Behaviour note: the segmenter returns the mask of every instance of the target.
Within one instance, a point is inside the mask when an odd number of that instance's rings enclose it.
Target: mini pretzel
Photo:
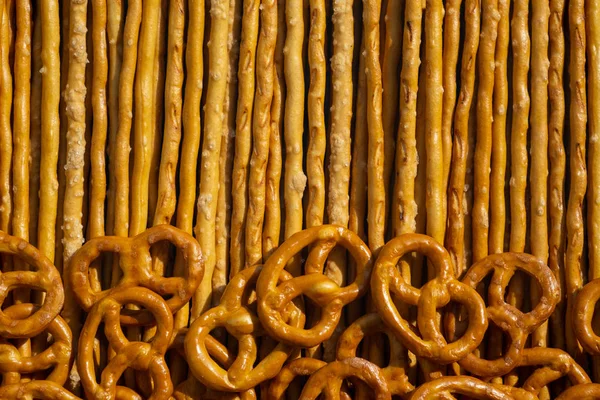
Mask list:
[[[564,391],[561,395],[556,398],[556,400],[581,400],[600,399],[600,384],[594,383],[587,383],[574,386]]]
[[[70,282],[76,298],[83,309],[87,311],[97,302],[111,293],[114,288],[96,292],[90,285],[88,278],[88,270],[93,261],[99,257],[103,252],[114,252],[119,254],[119,260],[123,275],[116,287],[130,288],[137,286],[146,287],[163,296],[171,295],[167,302],[172,312],[176,312],[189,301],[199,283],[203,273],[203,264],[199,244],[192,236],[170,225],[163,225],[151,228],[132,238],[122,238],[111,236],[100,237],[91,239],[79,250],[72,257],[66,278]],[[187,269],[184,277],[174,277],[166,278],[152,274],[150,246],[161,241],[169,241],[182,250]]]
[[[27,374],[46,370],[53,368],[52,372],[47,376],[46,380],[54,382],[58,384],[63,385],[68,377],[72,347],[72,335],[68,325],[59,315],[50,322],[46,329],[47,333],[51,334],[53,339],[53,344],[38,354],[28,357],[23,357],[19,354],[19,350],[8,342],[0,341],[0,373],[4,374],[3,385],[19,382],[11,382],[8,373]],[[30,303],[22,303],[7,308],[4,312],[8,317],[16,320],[20,320],[28,317],[34,314],[40,308]]]
[[[221,391],[240,392],[250,389],[275,376],[292,352],[293,347],[282,343],[278,344],[275,349],[255,366],[257,354],[257,347],[256,338],[264,334],[260,322],[255,315],[244,303],[244,299],[261,272],[261,267],[251,267],[242,271],[232,278],[224,292],[219,306],[211,309],[195,320],[191,326],[185,340],[186,353],[190,369],[199,380],[210,388]],[[206,344],[212,330],[223,325],[227,330],[239,343],[238,355],[226,371],[210,357],[210,350]],[[302,317],[297,315],[291,315],[292,326],[299,328],[304,321]],[[282,271],[282,281],[288,281],[292,278],[286,271]]]
[[[583,348],[589,353],[595,355],[600,355],[600,336],[597,335],[592,324],[596,304],[600,299],[600,279],[595,279],[584,286],[577,295],[571,316],[573,326],[577,339]]]
[[[12,384],[0,387],[0,398],[8,399],[21,400],[82,400],[55,382],[39,380],[36,380],[23,383]]]
[[[386,379],[391,394],[396,395],[403,396],[413,391],[414,387],[409,381],[403,366],[407,360],[405,360],[404,349],[400,342],[394,335],[391,330],[387,328],[379,314],[371,313],[360,318],[347,328],[339,338],[337,352],[337,360],[343,360],[349,358],[356,357],[357,348],[360,342],[367,336],[382,332],[386,334],[390,343],[389,354],[390,364],[381,370]]]
[[[414,391],[409,400],[422,400],[434,398],[442,398],[451,396],[451,394],[461,394],[473,399],[488,400],[537,400],[537,397],[530,393],[520,389],[502,385],[496,385],[483,382],[473,377],[465,376],[458,376],[454,377],[445,377],[423,384]]]
[[[381,371],[377,366],[362,358],[349,358],[344,360],[332,362],[324,366],[311,375],[305,385],[300,397],[301,400],[313,400],[318,398],[322,393],[324,398],[329,400],[340,399],[342,384],[345,379],[354,378],[358,379],[366,384],[373,390],[375,399],[380,400],[391,399],[391,394],[388,388],[386,380]]]
[[[416,355],[444,364],[460,360],[475,349],[482,341],[488,324],[483,300],[474,289],[454,279],[454,271],[450,257],[446,250],[433,239],[427,236],[418,234],[406,234],[394,238],[384,246],[376,262],[371,282],[371,289],[374,303],[382,319],[407,348]],[[447,343],[437,325],[437,309],[446,306],[452,299],[465,305],[469,315],[469,324],[464,335],[455,342]],[[435,272],[435,277],[418,289],[405,282],[396,266],[401,257],[414,251],[427,257]],[[392,298],[392,293],[399,299],[408,304],[418,307],[417,324],[423,338],[419,337],[412,329],[410,325],[400,314]]]
[[[25,318],[16,320],[12,318],[0,309],[0,336],[7,338],[23,338],[36,336],[44,330],[58,314],[63,306],[64,298],[63,286],[57,270],[47,258],[42,255],[40,251],[23,240],[9,235],[0,231],[0,254],[7,254],[14,255],[38,271],[16,271],[0,273],[0,304],[2,304],[11,290],[18,287],[25,287],[38,289],[46,293],[43,305],[31,315]]]
[[[459,362],[464,368],[476,375],[488,377],[505,375],[518,364],[527,336],[549,318],[560,298],[560,289],[556,279],[550,270],[542,261],[531,255],[519,253],[503,253],[489,256],[474,264],[463,278],[464,283],[475,289],[490,272],[494,273],[488,289],[488,300],[487,315],[499,328],[508,333],[511,339],[510,346],[503,357],[492,361],[477,358],[474,354],[470,354]],[[525,313],[505,302],[505,291],[516,270],[524,271],[538,282],[542,291],[539,302],[532,311]]]
[[[321,368],[327,365],[327,363],[321,360],[313,358],[299,358],[291,361],[283,367],[269,385],[267,398],[277,400],[284,399],[286,390],[294,379],[298,376],[309,376],[311,375]]]
[[[290,345],[304,347],[313,347],[330,338],[341,317],[342,307],[363,295],[366,291],[371,272],[371,254],[368,248],[356,234],[344,228],[330,225],[325,225],[305,230],[294,235],[284,242],[268,259],[257,281],[258,314],[265,329],[271,337]],[[336,245],[341,245],[347,249],[356,262],[356,279],[345,287],[340,287],[322,273],[328,255]],[[284,321],[281,313],[290,301],[302,294],[306,295],[322,309],[320,319],[310,330],[291,326]],[[305,265],[305,275],[295,277],[277,286],[278,278],[290,259],[301,253],[302,249],[311,245],[311,250]]]
[[[164,357],[170,343],[173,327],[173,318],[170,308],[162,298],[148,289],[141,287],[122,287],[114,290],[96,303],[89,313],[79,339],[79,352],[77,356],[77,364],[81,379],[82,385],[88,398],[97,399],[114,398],[118,390],[122,390],[117,385],[119,378],[128,367],[140,371],[149,371],[154,386],[151,399],[168,399],[173,390],[172,384]],[[143,342],[129,342],[122,330],[120,320],[122,307],[127,304],[134,304],[146,308],[152,315],[157,328],[154,336],[149,343]],[[102,372],[100,384],[97,382],[93,356],[94,348],[94,340],[101,323],[104,323],[104,331],[110,346],[116,353]]]

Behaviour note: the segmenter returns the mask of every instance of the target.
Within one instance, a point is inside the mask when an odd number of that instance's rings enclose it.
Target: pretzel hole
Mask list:
[[[512,305],[523,312],[528,312],[532,309],[531,304],[532,282],[535,282],[536,289],[541,293],[540,287],[536,279],[531,279],[530,275],[521,270],[516,270],[504,291],[504,301],[508,304]]]
[[[183,254],[177,247],[167,240],[163,240],[155,243],[150,248],[150,253],[152,257],[152,263],[151,268],[152,272],[158,276],[170,277],[173,276],[181,276],[181,273],[177,274],[175,271],[176,260],[181,263],[180,266],[183,266]]]
[[[88,279],[93,290],[97,292],[111,289],[113,287],[112,276],[112,265],[119,262],[119,257],[118,253],[102,252],[98,258],[92,262],[88,270]],[[118,270],[120,275],[121,273],[120,268]]]

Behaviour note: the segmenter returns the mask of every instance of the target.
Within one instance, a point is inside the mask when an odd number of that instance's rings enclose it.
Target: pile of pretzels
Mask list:
[[[0,0],[0,399],[94,400],[451,399],[600,399],[600,225],[600,0]]]

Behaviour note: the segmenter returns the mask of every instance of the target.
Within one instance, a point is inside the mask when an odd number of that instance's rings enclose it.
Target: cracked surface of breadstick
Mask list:
[[[549,259],[548,264],[558,281],[562,293],[565,293],[565,276],[564,265],[566,231],[565,222],[565,190],[566,158],[563,138],[565,114],[565,97],[563,85],[563,79],[565,56],[565,44],[563,28],[563,17],[565,0],[550,0],[550,6],[551,12],[549,24],[550,40],[550,67],[548,88],[550,104],[549,129],[549,150],[550,163],[549,196],[550,233],[549,238]],[[557,305],[555,312],[551,318],[551,338],[553,347],[565,348],[564,325],[564,302],[560,301]]]
[[[212,290],[212,277],[216,261],[215,252],[215,225],[216,209],[218,193],[220,142],[223,120],[222,116],[226,87],[226,77],[228,66],[227,40],[228,32],[228,18],[229,4],[228,0],[216,0],[211,3],[210,13],[211,17],[210,34],[208,45],[209,67],[208,85],[206,99],[203,141],[202,145],[199,193],[197,206],[198,210],[197,223],[195,229],[195,235],[201,246],[205,263],[205,270],[203,278],[193,298],[192,311],[193,320],[209,307]]]
[[[13,148],[11,116],[13,89],[12,78],[9,56],[9,49],[11,45],[10,38],[10,26],[7,1],[2,6],[0,24],[0,230],[6,232],[10,232],[12,213],[12,188],[11,170]],[[3,260],[3,266],[2,271],[6,270],[8,260]]]
[[[325,201],[325,185],[324,162],[327,141],[326,136],[324,107],[325,99],[326,74],[325,55],[325,40],[326,18],[325,2],[321,0],[310,0],[310,25],[308,39],[308,66],[310,73],[310,82],[307,97],[308,131],[308,146],[306,156],[306,162],[308,189],[308,201],[306,215],[306,228],[323,224]]]
[[[475,151],[474,170],[474,198],[472,214],[473,234],[473,261],[477,261],[488,255],[489,213],[489,201],[490,171],[492,140],[492,94],[494,87],[494,78],[495,62],[494,58],[499,15],[497,9],[498,0],[487,0],[482,3],[482,31],[480,45],[480,54],[478,58],[479,76],[479,88],[477,102],[477,139]]]
[[[255,84],[255,60],[259,21],[259,0],[244,0],[238,75],[238,93],[236,123],[235,154],[232,176],[232,191],[236,194],[232,199],[232,216],[230,234],[230,278],[245,267],[245,247],[246,215],[248,207],[248,169],[252,144],[252,125]]]
[[[572,313],[576,293],[583,285],[583,262],[582,258],[584,242],[584,231],[583,204],[587,186],[586,151],[586,136],[587,114],[585,53],[586,43],[586,31],[584,5],[584,0],[570,0],[568,13],[569,19],[570,54],[569,60],[570,114],[570,186],[566,220],[567,224],[567,242],[565,276],[566,280],[567,315]],[[566,349],[578,362],[581,357],[582,350],[574,334],[572,324],[566,324]]]
[[[32,245],[37,246],[37,241],[39,201],[40,175],[41,145],[41,97],[42,75],[40,72],[42,66],[41,53],[42,40],[41,35],[41,14],[36,12],[33,28],[31,63],[31,104],[30,109],[31,113],[30,134],[30,156],[29,201],[29,211],[30,215],[29,222],[29,241]]]
[[[305,90],[302,55],[304,34],[303,0],[286,0],[286,39],[284,51],[284,71],[287,91],[286,96],[284,120],[284,133],[285,149],[284,182],[285,224],[284,238],[288,238],[295,233],[302,230],[303,216],[303,209],[302,200],[307,180],[302,168],[303,158],[304,106],[304,94]],[[300,261],[299,257],[294,257],[288,266],[289,272],[296,276],[300,274]]]
[[[474,95],[475,85],[475,68],[477,64],[477,55],[479,43],[480,23],[480,9],[478,0],[466,0],[465,5],[465,36],[460,75],[461,85],[454,118],[454,132],[451,169],[449,180],[448,201],[448,224],[446,235],[445,245],[453,261],[457,278],[461,276],[468,266],[464,262],[465,212],[464,208],[467,165],[467,155],[469,148],[469,117]]]
[[[148,214],[148,196],[151,158],[154,133],[153,109],[154,75],[154,60],[158,45],[158,29],[160,14],[160,0],[144,0],[142,14],[142,23],[139,42],[138,61],[136,73],[134,99],[135,104],[134,115],[133,154],[134,160],[131,181],[131,220],[129,228],[129,235],[134,236],[146,229]]]
[[[266,172],[268,159],[271,128],[270,112],[273,95],[274,65],[274,56],[277,34],[277,5],[276,0],[263,0],[261,4],[261,29],[258,42],[257,53],[257,74],[254,112],[252,129],[253,147],[250,163],[250,171],[248,189],[249,199],[246,229],[246,249],[245,264],[246,268],[262,263],[263,258],[262,251],[262,230],[264,221],[266,184]]]

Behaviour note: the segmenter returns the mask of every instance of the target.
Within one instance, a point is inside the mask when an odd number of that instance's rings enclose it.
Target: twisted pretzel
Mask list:
[[[273,377],[278,373],[294,348],[283,343],[278,344],[273,351],[254,367],[257,355],[257,347],[256,338],[264,334],[259,320],[244,302],[247,294],[261,272],[261,267],[252,267],[244,270],[233,277],[224,292],[219,305],[211,309],[195,320],[186,336],[185,343],[186,354],[190,368],[195,377],[207,386],[216,390],[234,392],[240,392],[248,390]],[[227,330],[239,343],[239,347],[237,357],[227,365],[227,371],[211,358],[211,352],[206,342],[210,337],[210,331],[223,325]],[[289,319],[295,328],[299,328],[304,322],[303,315],[298,316],[293,310]],[[285,271],[281,271],[282,281],[289,281],[292,277]],[[285,309],[290,309],[293,304],[289,304]]]
[[[322,393],[325,399],[339,399],[341,396],[341,390],[344,379],[355,378],[359,379],[368,385],[374,392],[374,399],[381,400],[391,399],[391,395],[387,383],[386,379],[380,369],[374,364],[362,358],[349,358],[344,360],[330,363],[324,366],[311,375],[305,385],[300,397],[301,400],[312,400],[317,399]]]
[[[275,400],[284,399],[286,390],[294,379],[298,376],[310,376],[318,370],[328,364],[321,360],[313,358],[298,358],[286,364],[272,381],[268,389],[267,398]]]
[[[549,318],[560,298],[560,289],[556,279],[551,271],[542,261],[531,255],[519,253],[504,253],[491,255],[474,264],[463,278],[463,282],[472,288],[476,288],[483,279],[493,271],[493,275],[488,290],[488,300],[487,315],[496,325],[510,336],[510,345],[504,356],[494,360],[485,360],[470,354],[460,361],[460,365],[475,375],[487,377],[504,375],[518,365],[527,336]],[[505,296],[506,288],[517,269],[525,272],[537,280],[541,289],[541,294],[539,302],[531,312],[523,313],[517,308],[505,302]]]
[[[134,288],[122,287],[116,289],[95,304],[88,315],[79,340],[79,353],[77,357],[77,364],[81,379],[82,385],[88,398],[97,399],[115,398],[119,390],[123,392],[128,390],[117,386],[118,379],[128,367],[140,371],[148,371],[154,384],[151,399],[168,399],[173,391],[172,384],[164,357],[171,341],[173,326],[173,317],[167,303],[159,296],[148,289],[142,287]],[[147,309],[152,315],[157,327],[155,335],[149,343],[141,342],[130,342],[126,337],[121,328],[121,308],[127,304],[134,304]],[[101,374],[101,383],[97,383],[93,356],[95,339],[100,323],[104,323],[104,331],[110,346],[116,353]]]
[[[35,399],[40,400],[81,400],[80,398],[71,393],[55,382],[35,380],[25,383],[12,384],[0,387],[0,398],[6,399],[23,400],[31,400]]]
[[[341,317],[342,307],[363,295],[366,291],[371,272],[371,254],[368,248],[356,234],[344,228],[330,225],[325,225],[298,232],[283,243],[268,259],[257,281],[258,314],[263,325],[268,334],[277,340],[289,345],[304,347],[313,347],[330,338]],[[334,281],[322,274],[325,263],[330,252],[337,245],[343,245],[353,257],[356,263],[356,279],[346,287],[339,287]],[[282,312],[293,299],[301,295],[306,295],[318,306],[322,308],[319,321],[310,329],[291,326],[283,320]],[[290,259],[312,244],[305,266],[305,275],[295,277],[276,286],[280,275]]]
[[[575,399],[579,400],[600,399],[600,384],[594,383],[587,383],[574,386],[568,389],[558,396],[556,400],[571,400]]]
[[[413,391],[414,387],[409,381],[405,370],[402,366],[405,362],[404,350],[401,344],[391,330],[386,327],[379,314],[371,313],[360,318],[347,328],[339,338],[338,342],[337,355],[338,360],[343,360],[349,358],[355,357],[359,343],[367,336],[382,332],[386,334],[390,343],[389,355],[390,364],[381,370],[386,379],[391,394],[403,396]]]
[[[59,313],[64,303],[64,296],[63,287],[59,273],[50,261],[40,253],[40,251],[23,240],[0,231],[0,253],[14,255],[22,261],[33,267],[38,271],[16,271],[0,273],[0,305],[2,304],[11,290],[24,287],[38,289],[46,293],[43,305],[30,315],[21,319],[14,319],[4,311],[0,309],[0,336],[7,338],[26,338],[36,336],[48,327],[51,322]]]
[[[574,308],[572,315],[572,322],[577,339],[585,351],[594,355],[600,355],[600,337],[594,331],[592,321],[594,314],[596,304],[600,298],[600,279],[594,279],[583,287],[576,297]]]
[[[422,385],[415,390],[409,400],[422,400],[426,399],[450,397],[452,393],[464,395],[472,399],[489,400],[537,400],[537,397],[530,393],[520,389],[502,385],[497,385],[486,383],[475,378],[467,376],[458,376],[454,377],[445,377],[428,382]]]
[[[95,303],[109,295],[117,288],[129,288],[140,286],[148,288],[162,296],[172,295],[166,302],[172,313],[177,311],[187,303],[198,286],[203,275],[203,262],[198,242],[190,235],[170,225],[161,225],[149,229],[132,238],[124,238],[112,236],[99,237],[91,239],[73,255],[65,279],[69,280],[75,296],[78,302],[85,311],[89,311]],[[152,259],[149,247],[161,241],[169,241],[182,251],[182,256],[186,265],[185,276],[165,278],[152,273]],[[119,254],[119,260],[123,275],[117,285],[111,289],[99,291],[93,289],[88,278],[89,265],[104,252],[113,252]],[[126,324],[146,325],[152,320],[147,312],[134,316],[122,316],[122,322]]]
[[[416,234],[404,234],[393,239],[384,246],[375,264],[371,285],[373,300],[383,320],[408,349],[418,356],[433,360],[442,364],[447,364],[461,359],[473,351],[482,341],[488,324],[483,300],[474,289],[456,280],[450,256],[445,249],[432,238],[424,235]],[[436,310],[448,304],[452,300],[464,304],[469,314],[469,324],[463,336],[454,342],[448,344],[437,326]],[[414,251],[426,255],[435,272],[435,278],[426,283],[420,290],[405,282],[395,265],[404,255]],[[417,325],[423,337],[419,337],[412,329],[410,325],[400,314],[392,298],[392,293],[399,299],[411,305],[418,306]]]
[[[3,374],[3,384],[18,383],[18,376],[16,382],[12,382],[13,373],[20,374],[27,374],[39,371],[43,371],[55,367],[45,380],[62,385],[65,383],[69,373],[72,345],[72,335],[68,325],[62,317],[58,316],[51,321],[46,330],[53,337],[53,344],[36,355],[28,357],[21,356],[17,348],[5,340],[0,341],[0,373]],[[28,317],[34,314],[40,307],[29,303],[21,303],[7,308],[4,312],[8,317],[16,320],[20,320]]]

